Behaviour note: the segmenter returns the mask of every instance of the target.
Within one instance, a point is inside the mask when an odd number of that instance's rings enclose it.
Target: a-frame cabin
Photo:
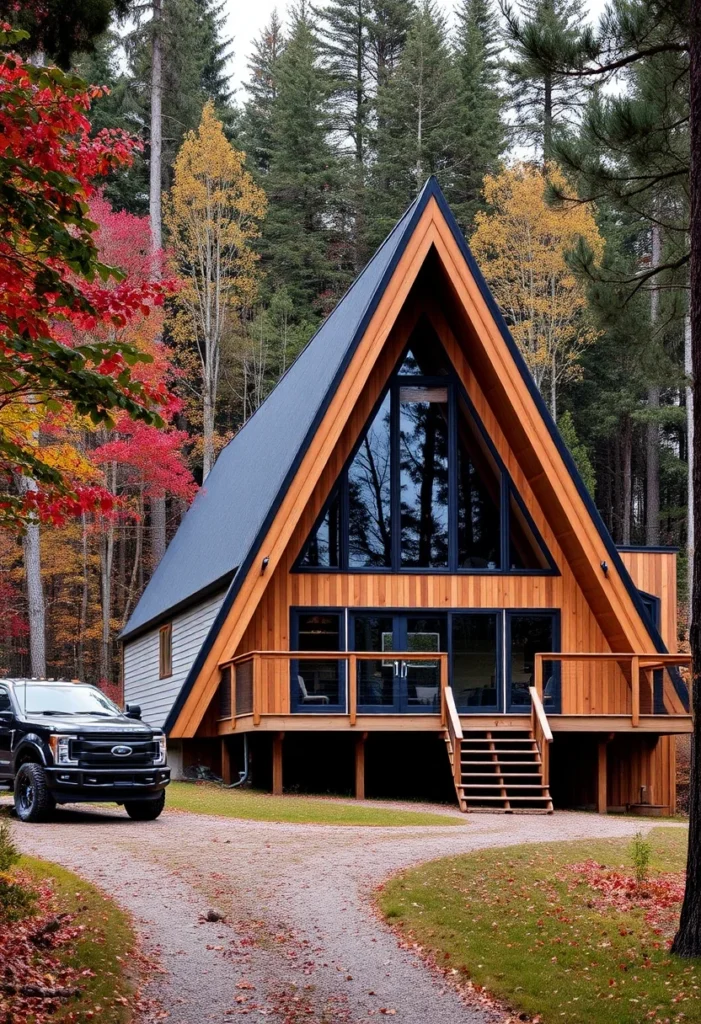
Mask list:
[[[175,766],[203,761],[229,779],[248,762],[255,784],[376,795],[456,794],[463,809],[623,808],[642,804],[665,814],[675,809],[675,735],[691,731],[683,656],[676,653],[675,554],[666,549],[615,549],[435,180],[431,179],[273,392],[223,451],[148,585],[123,634],[125,700],[141,705],[146,719],[166,727]]]

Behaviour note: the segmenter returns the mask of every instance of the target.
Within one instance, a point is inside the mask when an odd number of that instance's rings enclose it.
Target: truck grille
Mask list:
[[[71,742],[71,757],[78,760],[80,767],[106,768],[132,768],[152,765],[158,754],[158,743],[151,738],[142,735],[134,736],[115,734],[95,736],[81,736]],[[113,753],[113,748],[130,747],[132,753],[120,755]]]

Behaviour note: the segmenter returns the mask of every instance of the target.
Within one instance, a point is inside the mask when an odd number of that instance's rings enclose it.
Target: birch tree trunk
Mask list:
[[[23,553],[28,605],[30,660],[30,676],[40,678],[46,678],[46,661],[45,605],[41,573],[41,557],[40,528],[38,524],[31,524],[27,527],[23,542]],[[21,477],[19,482],[20,490],[24,493],[37,490],[37,483],[30,478]]]
[[[112,587],[112,575],[113,569],[115,533],[114,522],[111,518],[106,528],[101,531],[100,553],[101,557],[101,631],[100,654],[100,680],[111,682],[112,675],[111,652]],[[112,463],[109,469],[108,480],[112,494],[116,493],[116,464]]]
[[[623,483],[622,516],[622,545],[631,545],[632,493],[632,425],[630,420],[627,416],[624,426],[622,439],[623,449]]]
[[[162,7],[164,0],[152,0],[151,72],[151,117],[150,134],[149,201],[150,244],[152,259],[151,271],[152,279],[159,280],[161,275],[158,255],[162,249],[162,98]],[[166,547],[166,505],[165,496],[158,495],[151,498],[151,542],[154,568],[162,558]]]
[[[84,682],[85,666],[85,638],[87,626],[89,603],[88,549],[87,523],[86,514],[82,512],[81,519],[82,576],[81,600],[79,622],[78,654],[77,677]]]

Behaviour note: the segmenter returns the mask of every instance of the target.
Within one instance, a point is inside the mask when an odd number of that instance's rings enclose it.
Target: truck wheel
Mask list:
[[[157,819],[163,811],[165,804],[165,791],[162,791],[156,799],[144,800],[137,800],[125,801],[124,806],[128,814],[133,820],[142,821],[151,821]]]
[[[55,802],[47,786],[45,772],[40,765],[33,763],[28,763],[21,766],[17,774],[14,786],[14,803],[17,815],[23,822],[39,822],[45,819],[55,808]]]

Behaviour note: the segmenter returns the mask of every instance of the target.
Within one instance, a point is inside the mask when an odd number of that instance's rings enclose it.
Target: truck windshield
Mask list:
[[[24,713],[29,714],[75,715],[86,714],[108,716],[121,715],[119,708],[108,699],[105,694],[93,687],[73,684],[59,685],[45,685],[29,683],[17,688],[17,693],[24,706]]]

